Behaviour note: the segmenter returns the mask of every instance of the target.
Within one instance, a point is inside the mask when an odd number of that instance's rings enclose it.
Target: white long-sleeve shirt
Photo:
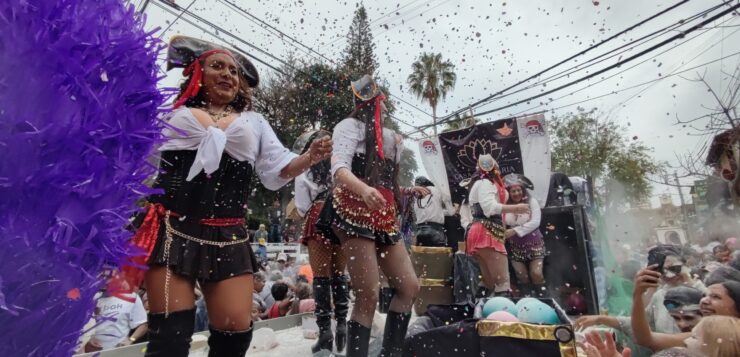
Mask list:
[[[351,170],[352,166],[352,161],[356,153],[365,153],[365,125],[362,121],[352,118],[346,118],[337,124],[334,129],[332,137],[333,143],[333,148],[331,162],[331,173],[333,177],[340,168],[347,168]],[[383,151],[386,159],[393,159],[396,163],[400,162],[401,154],[403,150],[403,146],[400,135],[398,135],[392,130],[387,128],[383,128]]]
[[[325,185],[317,185],[310,177],[312,172],[307,171],[295,178],[295,205],[298,213],[301,217],[305,217],[305,216],[312,205],[314,200],[322,193],[328,190],[330,188]]]
[[[530,191],[528,194],[530,198],[527,203],[529,204],[531,213],[519,214],[508,213],[505,215],[506,225],[510,227],[521,237],[530,233],[539,228],[541,220],[541,210],[538,201],[532,198],[532,194]]]
[[[169,125],[163,131],[163,135],[167,140],[158,151],[179,150],[197,150],[196,157],[192,165],[187,179],[190,180],[202,171],[209,174],[217,170],[224,151],[237,160],[249,162],[265,187],[271,190],[276,190],[288,183],[292,179],[280,177],[280,173],[297,155],[293,153],[282,145],[269,123],[259,114],[252,111],[242,112],[225,130],[212,126],[205,128],[195,117],[189,108],[181,107],[170,113],[166,119]]]
[[[488,179],[480,179],[474,183],[469,194],[469,202],[471,206],[476,203],[480,204],[484,214],[486,217],[490,217],[494,215],[500,215],[502,212],[503,203],[499,199],[498,187]],[[504,190],[504,203],[508,198],[508,192]]]
[[[444,202],[449,201],[445,196],[444,198],[442,191],[436,187],[432,186],[425,187],[430,190],[432,194],[421,198],[415,198],[413,201],[413,207],[416,218],[416,223],[419,224],[432,222],[433,223],[444,224],[444,217],[448,215],[454,215],[454,207],[446,207]]]

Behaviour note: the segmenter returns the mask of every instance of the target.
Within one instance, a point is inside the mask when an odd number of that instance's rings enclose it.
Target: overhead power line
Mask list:
[[[474,107],[467,108],[466,110],[473,109],[479,109],[484,106],[489,105],[499,100],[539,86],[544,86],[550,83],[563,78],[569,77],[573,74],[586,70],[611,59],[620,57],[625,53],[629,52],[655,38],[659,36],[667,33],[684,24],[689,23],[723,6],[723,4],[721,4],[696,14],[688,18],[680,20],[670,25],[664,27],[651,33],[629,42],[612,50],[603,53],[582,63],[580,63],[549,76],[520,89],[497,96],[484,103]]]
[[[686,30],[644,50],[636,54],[614,64],[606,67],[591,74],[544,92],[516,102],[483,112],[476,114],[481,115],[489,114],[545,96],[563,89],[592,78],[631,61],[638,58],[679,39],[684,38],[686,35],[699,29],[705,25],[730,13],[740,8],[740,4],[737,4],[717,14]]]
[[[689,2],[691,0],[683,0],[643,20],[607,38],[591,46],[534,74],[527,78],[486,97],[471,104],[455,111],[444,118],[439,122],[442,122],[459,114],[464,112],[470,108],[475,107],[522,84],[540,76],[570,61],[596,49],[622,35],[643,25],[648,22],[669,12]]]
[[[512,103],[486,111],[475,114],[482,115],[488,114],[512,107],[548,95],[579,83],[597,76],[612,69],[632,61],[668,44],[684,37],[688,34],[701,28],[705,25],[714,21],[740,8],[740,3],[730,7],[713,16],[706,19],[698,24],[680,32],[680,33],[671,37],[636,54],[618,62],[585,76],[552,89],[516,102]],[[442,124],[449,121],[451,117],[448,116],[436,124]],[[429,126],[423,126],[424,129]]]

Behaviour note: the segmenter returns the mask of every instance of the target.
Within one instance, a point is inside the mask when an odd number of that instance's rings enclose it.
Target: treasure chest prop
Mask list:
[[[423,315],[426,311],[428,305],[433,304],[451,304],[453,301],[453,268],[452,249],[447,247],[429,247],[411,246],[411,259],[416,274],[420,282],[420,291],[414,305],[414,309],[417,315]]]
[[[478,357],[482,355],[494,357],[500,356],[509,357],[576,357],[576,347],[575,334],[570,321],[561,308],[551,299],[538,299],[555,310],[560,320],[558,324],[545,325],[520,322],[506,322],[475,318],[468,318],[455,322],[445,321],[445,324],[407,337],[404,346],[403,357],[427,356]],[[460,309],[459,305],[449,305],[448,309]],[[448,316],[462,316],[458,313],[452,313]]]

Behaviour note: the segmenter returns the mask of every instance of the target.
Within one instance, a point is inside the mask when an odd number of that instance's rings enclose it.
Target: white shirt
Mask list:
[[[469,194],[469,201],[471,206],[479,202],[485,216],[488,217],[495,215],[501,214],[503,205],[499,200],[499,195],[497,186],[487,179],[480,179],[474,183]],[[505,199],[504,202],[508,199],[508,192],[504,190]]]
[[[310,177],[312,176],[310,171],[307,171],[295,178],[295,205],[298,213],[302,218],[306,215],[316,197],[320,194],[326,191],[329,187],[325,185],[317,185]]]
[[[337,124],[334,129],[332,137],[333,143],[333,148],[331,162],[331,174],[333,178],[336,172],[341,168],[348,168],[350,171],[352,167],[352,160],[356,152],[365,154],[365,125],[362,121],[352,118],[346,118]],[[396,134],[393,130],[387,128],[383,128],[383,151],[386,159],[392,158],[396,163],[400,162],[401,154],[403,150],[403,146],[401,140],[401,136]]]
[[[529,199],[527,203],[529,204],[531,214],[518,214],[508,213],[505,215],[506,225],[510,227],[521,237],[530,233],[539,228],[541,220],[541,210],[538,201],[532,198],[532,192],[528,192]]]
[[[167,140],[158,151],[181,150],[197,150],[196,157],[191,167],[187,180],[191,180],[203,170],[208,174],[215,172],[218,168],[222,156],[224,152],[240,161],[248,161],[259,177],[263,185],[270,190],[276,190],[288,183],[292,179],[280,177],[280,173],[297,155],[293,153],[282,145],[268,122],[258,113],[251,111],[243,112],[224,130],[214,126],[206,128],[196,119],[189,108],[182,107],[170,113],[167,119],[169,126],[163,130],[163,134]]]
[[[136,300],[133,303],[116,297],[110,296],[101,297],[97,302],[96,310],[97,310],[96,319],[99,323],[95,328],[93,335],[91,339],[97,342],[104,350],[113,348],[123,341],[127,339],[130,331],[147,322],[147,315],[142,302],[138,294],[132,293],[127,295]]]
[[[430,190],[432,194],[421,198],[414,198],[412,202],[417,224],[430,222],[435,223],[444,224],[444,217],[447,215],[454,215],[454,207],[446,207],[444,203],[448,201],[443,195],[442,191],[434,186],[425,187]]]

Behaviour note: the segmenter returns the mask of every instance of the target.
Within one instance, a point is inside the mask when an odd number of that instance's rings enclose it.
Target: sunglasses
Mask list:
[[[669,271],[677,275],[681,273],[683,266],[681,265],[673,265],[675,266],[665,267],[664,268],[665,271]]]

